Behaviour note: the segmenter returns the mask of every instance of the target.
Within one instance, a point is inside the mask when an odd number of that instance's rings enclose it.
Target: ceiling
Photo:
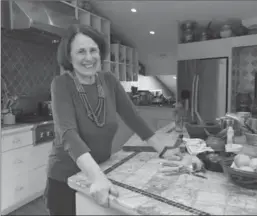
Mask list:
[[[140,53],[171,52],[175,49],[177,38],[177,33],[173,30],[176,29],[177,21],[194,20],[201,24],[206,25],[211,20],[215,20],[215,22],[224,21],[228,19],[247,19],[257,17],[257,1],[248,1],[244,0],[240,1],[192,1],[186,1],[182,0],[178,1],[169,0],[163,1],[150,1],[140,0],[136,1],[118,0],[114,1],[102,0],[95,0],[97,1],[92,1],[93,7],[102,15],[111,20],[113,30],[120,35],[131,45],[137,47]],[[137,13],[132,13],[131,8],[137,8]],[[150,30],[155,31],[155,35],[149,35]]]

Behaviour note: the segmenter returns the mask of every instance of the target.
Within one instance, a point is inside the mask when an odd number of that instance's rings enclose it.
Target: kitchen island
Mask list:
[[[208,172],[201,174],[207,178],[201,178],[197,176],[185,174],[170,176],[165,176],[157,171],[161,166],[162,159],[158,159],[156,152],[129,152],[119,151],[112,156],[111,159],[100,165],[108,177],[116,186],[120,194],[119,198],[113,201],[111,208],[103,208],[95,203],[88,193],[86,176],[80,173],[69,178],[69,186],[78,191],[76,194],[76,205],[77,215],[171,215],[244,215],[257,215],[257,190],[250,190],[239,187],[230,182],[224,174],[207,171]],[[164,132],[173,131],[167,135],[171,137],[171,145],[174,145],[178,135],[172,128],[174,128],[174,122],[158,130],[159,133]],[[133,135],[125,145],[129,145],[133,146],[138,145],[146,145],[146,143],[141,141],[137,135]],[[187,137],[187,131],[183,132]]]

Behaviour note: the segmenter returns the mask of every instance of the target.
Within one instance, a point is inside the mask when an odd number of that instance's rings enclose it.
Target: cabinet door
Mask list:
[[[9,151],[2,153],[2,175],[4,176],[8,176],[10,177],[17,174],[25,172],[28,170],[29,160],[29,155],[32,148],[32,145]]]
[[[32,130],[28,130],[30,131],[26,131],[18,133],[12,133],[2,136],[2,152],[4,152],[13,149],[19,148],[24,146],[31,145],[33,142],[33,134]]]
[[[45,188],[46,184],[47,176],[47,166],[45,165],[46,166],[42,166],[33,170],[30,170],[28,174],[29,176],[29,181],[28,179],[29,185],[29,195],[33,196],[34,194],[43,192]]]
[[[34,146],[31,149],[29,157],[29,170],[31,170],[42,166],[47,164],[48,162],[48,156],[49,156],[52,149],[52,145],[53,143],[52,141],[50,142],[42,143],[42,144]]]
[[[171,123],[171,120],[162,119],[158,119],[156,120],[157,124],[156,122],[157,128],[158,129],[163,128],[164,127]]]
[[[29,173],[25,172],[24,173],[17,175],[8,176],[6,175],[2,175],[1,184],[1,211],[3,211],[26,199],[28,196],[29,189],[28,186],[28,174]]]

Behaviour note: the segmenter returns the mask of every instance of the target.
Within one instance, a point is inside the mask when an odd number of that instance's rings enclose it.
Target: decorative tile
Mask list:
[[[48,95],[50,92],[50,85],[53,77],[59,74],[57,67],[56,55],[57,45],[39,44],[31,42],[24,41],[14,37],[6,36],[5,30],[1,30],[2,35],[1,40],[1,66],[2,76],[5,80],[8,88],[11,93],[19,96],[22,95],[30,96],[39,95]]]

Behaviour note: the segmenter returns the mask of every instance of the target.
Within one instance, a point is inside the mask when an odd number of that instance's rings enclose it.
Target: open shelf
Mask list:
[[[133,81],[137,81],[138,77],[138,57],[136,49],[126,46],[119,44],[111,44],[111,60],[116,64],[117,64],[120,70],[119,73],[119,80],[122,81],[129,81],[127,82]]]

